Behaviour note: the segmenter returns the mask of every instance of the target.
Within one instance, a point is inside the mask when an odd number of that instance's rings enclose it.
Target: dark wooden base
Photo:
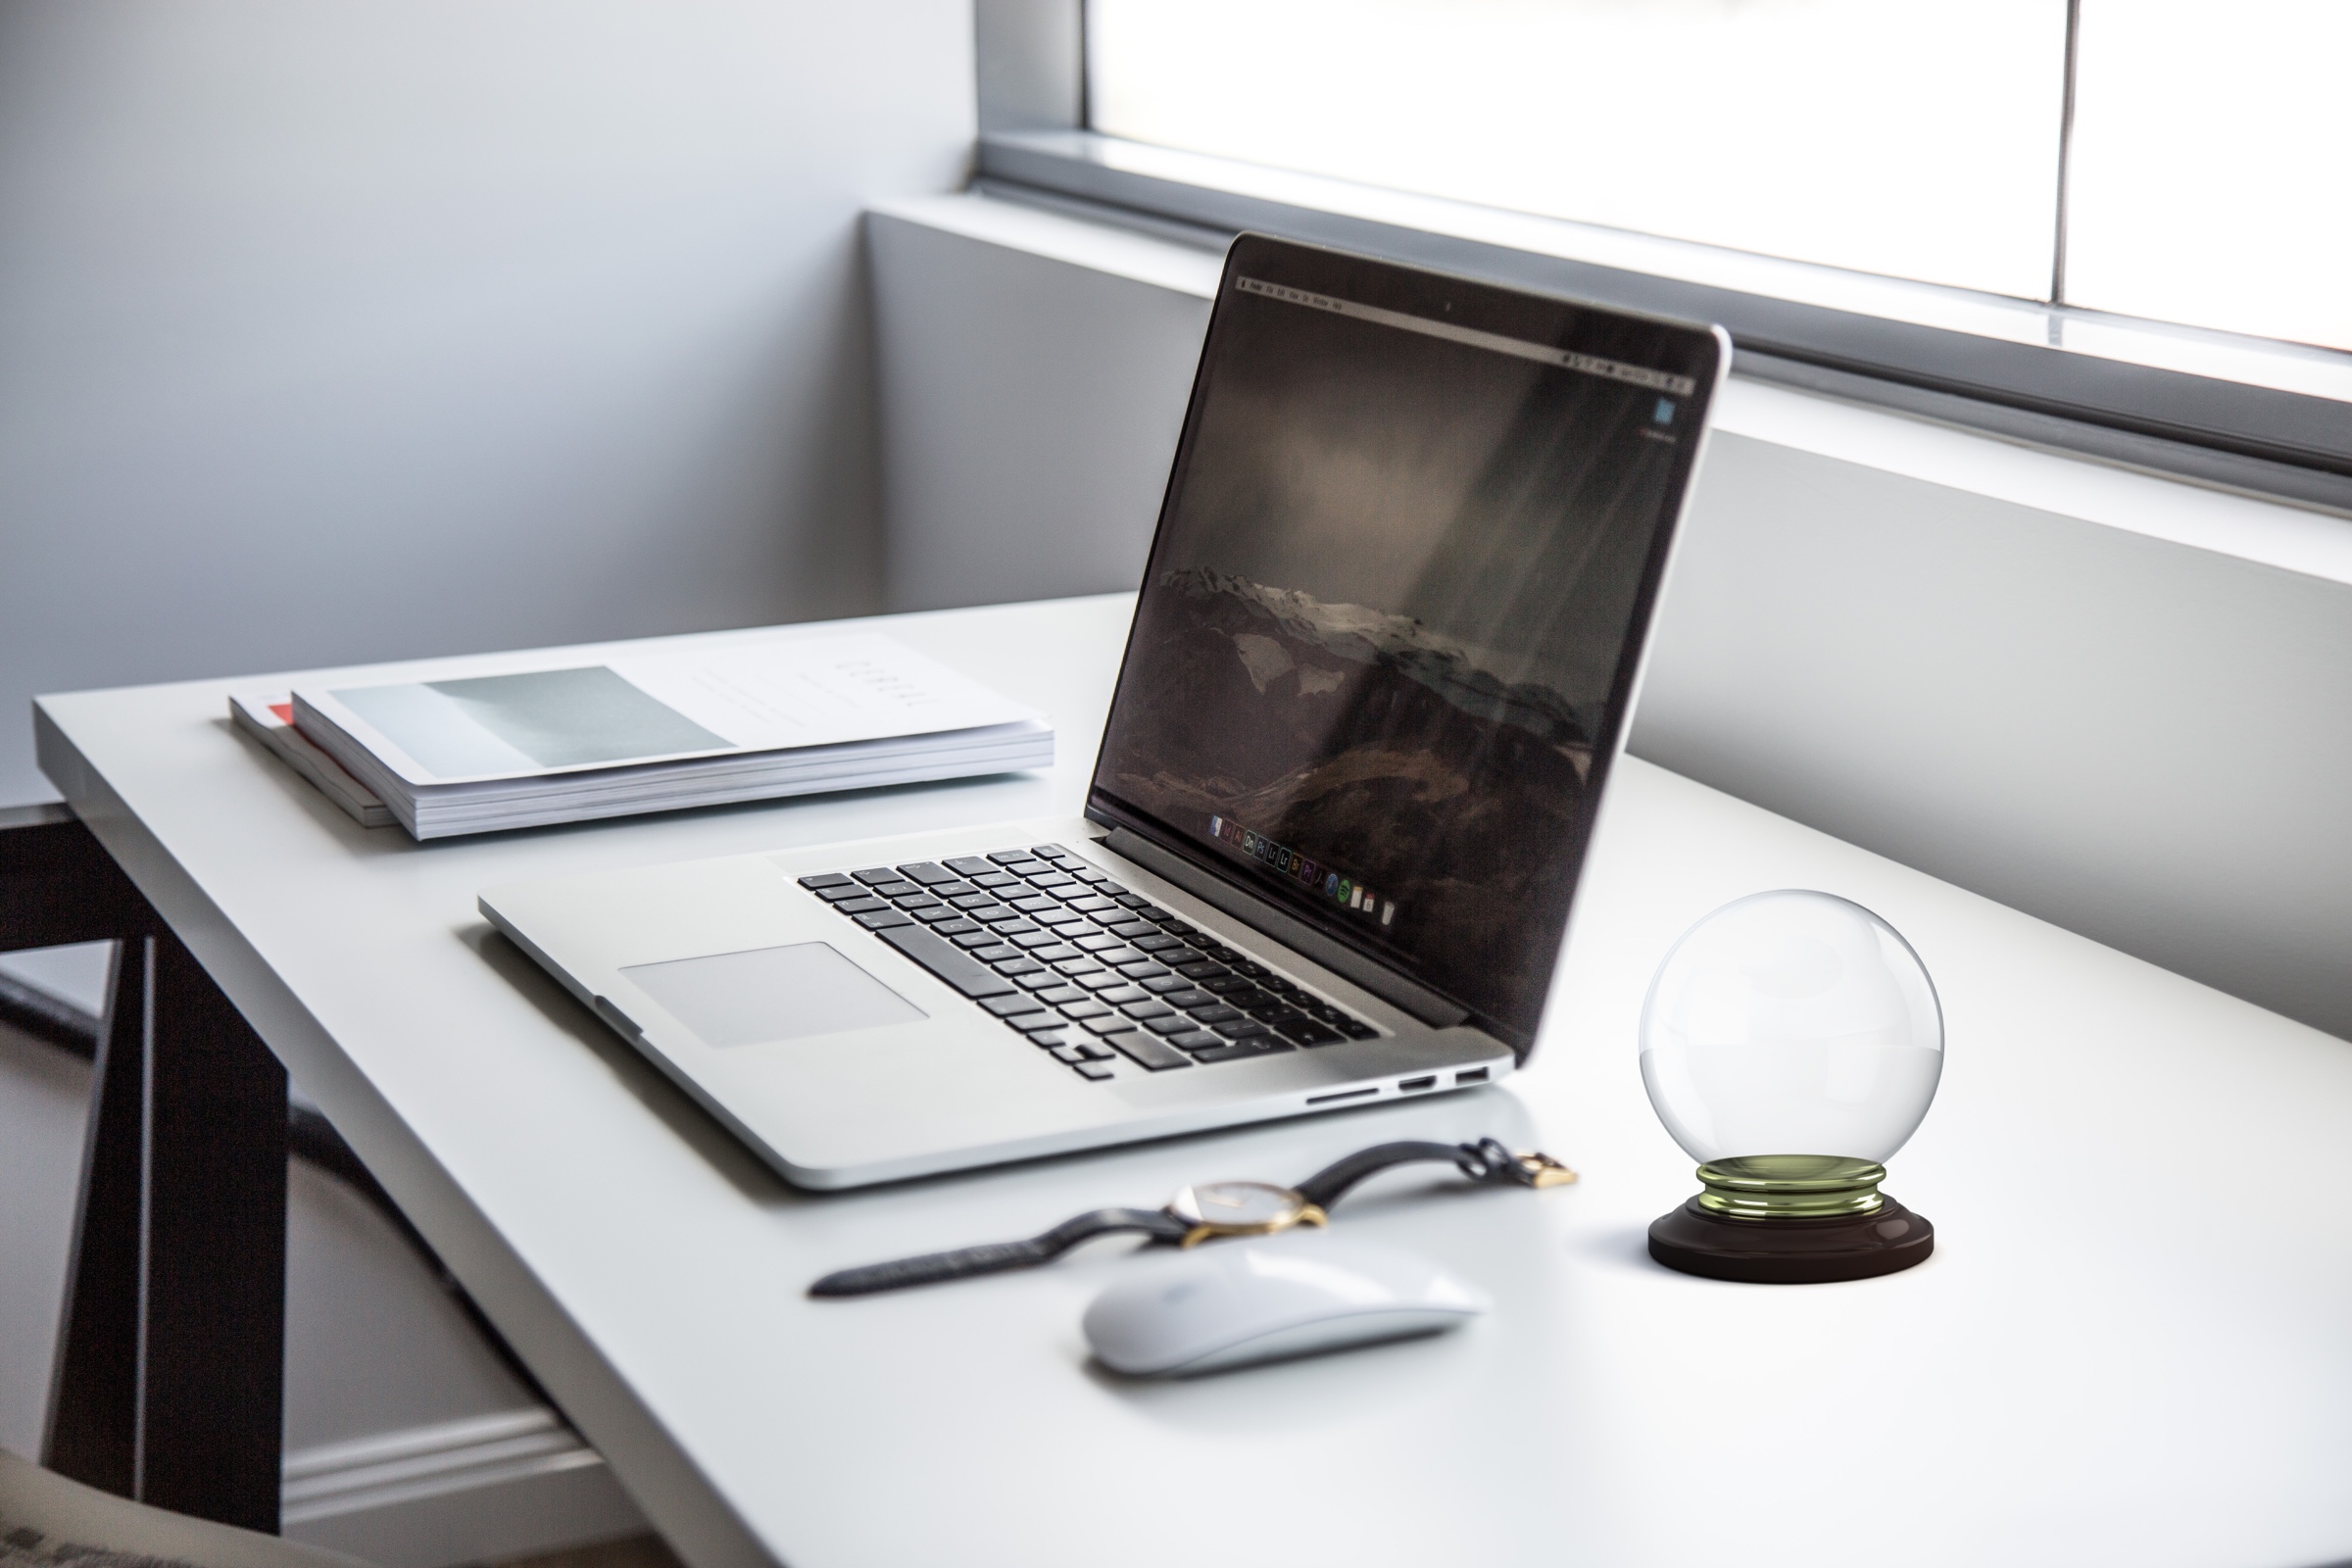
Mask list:
[[[1925,1260],[1935,1249],[1932,1223],[1887,1197],[1876,1213],[1858,1218],[1807,1219],[1762,1221],[1724,1218],[1704,1210],[1695,1196],[1683,1206],[1657,1219],[1648,1230],[1648,1250],[1655,1261],[1680,1271],[1711,1278],[1750,1283],[1800,1284],[1856,1280],[1898,1272]]]

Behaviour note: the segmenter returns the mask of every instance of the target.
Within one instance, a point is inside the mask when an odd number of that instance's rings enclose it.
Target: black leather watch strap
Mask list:
[[[1327,1209],[1355,1185],[1381,1171],[1406,1163],[1448,1161],[1472,1181],[1500,1185],[1536,1186],[1535,1178],[1505,1147],[1492,1138],[1475,1143],[1452,1145],[1431,1142],[1405,1141],[1374,1146],[1342,1159],[1300,1182],[1294,1190],[1314,1205]]]
[[[1085,1240],[1123,1231],[1140,1231],[1159,1241],[1180,1241],[1191,1227],[1165,1210],[1104,1208],[1078,1215],[1031,1239],[1007,1243],[986,1244],[837,1271],[821,1278],[808,1287],[810,1297],[851,1297],[1012,1270],[1043,1264]]]

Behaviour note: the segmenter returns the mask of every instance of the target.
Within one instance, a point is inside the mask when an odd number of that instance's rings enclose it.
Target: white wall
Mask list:
[[[1666,601],[1632,748],[1653,761],[2338,1035],[2352,1036],[2352,815],[2341,805],[2352,741],[2352,523],[1737,380],[1727,390]],[[1067,583],[1067,593],[1134,586],[1145,555],[1217,271],[1213,257],[1130,234],[1091,239],[1073,220],[964,197],[895,203],[873,220],[877,309],[888,353],[884,399],[890,533],[923,541],[923,603],[977,602],[1020,582]],[[1132,396],[1079,396],[1125,375],[1143,384]]]
[[[863,610],[878,604],[869,353],[857,213],[875,198],[950,188],[961,178],[974,123],[969,0],[0,0],[0,803],[53,797],[31,764],[26,699],[38,691],[751,623]]]

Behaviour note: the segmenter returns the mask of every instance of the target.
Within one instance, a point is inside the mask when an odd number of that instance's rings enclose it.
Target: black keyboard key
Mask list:
[[[1238,976],[1229,974],[1208,977],[1200,982],[1200,989],[1222,995],[1244,988],[1249,987],[1250,983]]]
[[[1129,939],[1138,950],[1148,953],[1164,955],[1184,951],[1186,946],[1178,939],[1164,935],[1135,937]]]
[[[1069,906],[1079,912],[1091,915],[1116,910],[1118,906],[1105,898],[1096,897],[1084,897],[1069,901]]]
[[[963,876],[972,877],[988,874],[994,870],[993,862],[982,857],[963,857],[949,859],[944,862],[947,868]]]
[[[978,927],[972,927],[967,931],[959,931],[951,926],[934,926],[936,931],[951,938],[956,946],[976,955],[981,949],[999,946],[994,934]],[[966,925],[970,922],[957,922]]]
[[[1034,955],[1042,949],[1060,947],[1062,941],[1057,934],[1032,927],[1025,930],[999,928],[999,935],[1013,945]]]
[[[868,884],[899,882],[904,880],[894,867],[883,866],[859,870],[850,874],[858,882]]]
[[[1065,938],[1074,938],[1079,934],[1092,935],[1098,934],[1084,916],[1065,909],[1036,914],[1030,917],[1039,924],[1061,933]]]
[[[1182,962],[1174,965],[1175,972],[1193,980],[1202,980],[1227,973],[1222,965],[1207,959],[1199,959],[1189,962]]]
[[[1203,1051],[1221,1048],[1227,1043],[1218,1036],[1206,1031],[1195,1030],[1187,1033],[1166,1037],[1169,1044],[1197,1054]]]
[[[989,945],[972,947],[971,951],[975,958],[999,968],[1000,973],[1005,972],[1001,966],[1009,961],[1018,960],[1021,956],[1018,949],[993,940]],[[992,937],[994,933],[983,933]]]
[[[842,884],[816,891],[816,896],[828,904],[838,905],[847,902],[869,898],[870,890],[861,885],[846,881]]]
[[[1038,995],[1042,1002],[1054,1005],[1087,1001],[1089,994],[1082,988],[1062,983],[1050,988],[1039,990]]]
[[[1117,939],[1098,932],[1071,937],[1071,944],[1081,950],[1099,955],[1121,946]]]
[[[1096,993],[1098,999],[1111,1005],[1124,1007],[1132,1004],[1152,1002],[1150,994],[1139,987],[1125,982],[1125,977],[1120,976],[1117,983]]]
[[[1082,956],[1078,950],[1059,943],[1058,937],[1052,939],[1053,945],[1041,946],[1031,949],[1031,956],[1043,963],[1055,964]],[[1025,940],[1021,945],[1027,947]]]
[[[986,874],[972,877],[973,884],[980,889],[995,892],[1021,886],[1018,879],[1001,871],[993,871]]]
[[[1360,1020],[1352,1018],[1346,1018],[1335,1025],[1349,1040],[1359,1040],[1377,1038],[1379,1033],[1376,1028]]]
[[[1147,958],[1139,958],[1133,961],[1111,963],[1122,973],[1139,984],[1160,979],[1176,979],[1167,970]]]
[[[1244,1015],[1232,1008],[1221,1004],[1215,1004],[1209,1006],[1190,1009],[1190,1015],[1197,1024],[1210,1027],[1242,1020]]]
[[[1128,909],[1141,911],[1154,909],[1149,900],[1131,893],[1120,892],[1112,895],[1114,902]]]
[[[1057,1009],[1066,1020],[1078,1023],[1110,1015],[1111,1009],[1090,1000],[1081,1000],[1060,1004]]]
[[[854,915],[891,908],[887,901],[867,897],[841,901],[833,906],[839,912]]]
[[[821,873],[798,878],[799,885],[810,892],[853,885],[853,879],[845,873]]]
[[[881,931],[882,939],[961,994],[974,1000],[1009,994],[1015,989],[1012,982],[999,975],[932,932],[909,924]]]
[[[1098,970],[1081,976],[1073,977],[1073,984],[1095,993],[1113,988],[1123,988],[1126,984],[1125,977],[1112,972]]]
[[[1027,914],[1036,914],[1056,911],[1061,907],[1056,902],[1043,897],[1025,895],[1007,900],[1010,907]]]
[[[1169,1035],[1189,1032],[1198,1026],[1191,1019],[1176,1013],[1170,1013],[1164,1016],[1148,1021],[1144,1026],[1156,1034]]]
[[[1293,983],[1279,976],[1273,976],[1260,980],[1262,987],[1278,996],[1294,999],[1304,998],[1307,994]]]
[[[1147,991],[1163,996],[1192,989],[1191,981],[1177,976],[1165,976],[1158,978],[1146,979],[1139,982]]]
[[[1169,1005],[1182,1009],[1217,1004],[1217,1000],[1213,995],[1195,987],[1188,986],[1181,989],[1158,993]]]
[[[928,894],[917,885],[902,880],[892,880],[871,885],[871,891],[875,896],[896,900],[909,898],[927,898]]]
[[[1108,925],[1106,929],[1112,934],[1122,939],[1133,940],[1152,936],[1155,928],[1145,922],[1132,920],[1122,920]]]
[[[1275,999],[1251,986],[1219,993],[1227,1004],[1246,1012],[1257,1007],[1273,1004]],[[1203,985],[1202,989],[1214,989],[1208,985]]]
[[[1078,858],[1063,846],[1055,842],[1032,847],[1029,853],[1040,858],[1056,858],[1074,861]]]
[[[1006,1018],[1021,1014],[1038,1014],[1043,1012],[1043,1006],[1035,998],[1024,995],[1014,994],[983,999],[980,1004],[986,1010],[998,1017]]]
[[[1132,1021],[1116,1013],[1112,1013],[1103,1017],[1085,1020],[1081,1027],[1098,1036],[1113,1035],[1126,1030],[1132,1030],[1135,1026]]]
[[[1075,1041],[1068,1041],[1052,1048],[1050,1054],[1057,1059],[1069,1065],[1076,1066],[1088,1060],[1082,1045]]]
[[[1281,1028],[1291,1024],[1305,1022],[1303,1015],[1286,1004],[1276,1003],[1268,1005],[1250,1009],[1250,1016],[1273,1027]]]
[[[986,858],[990,861],[1001,864],[1035,858],[1032,852],[1024,848],[990,853]]]
[[[993,895],[958,884],[933,889],[934,895],[958,907],[970,909],[998,907],[998,902]]]
[[[939,926],[952,925],[960,929],[978,929],[976,924],[965,919],[962,912],[946,906],[934,904],[927,906],[917,906],[903,903],[900,907],[923,923]]]
[[[996,929],[1004,937],[1032,932],[1037,929],[1019,912],[1000,906],[969,911],[974,918]]]
[[[1085,898],[1087,894],[1082,885],[1062,876],[1056,875],[1053,877],[1030,879],[1030,886],[1033,893],[1054,898],[1065,902],[1071,898]]]
[[[1231,1020],[1221,1021],[1215,1024],[1215,1032],[1224,1039],[1235,1041],[1267,1038],[1271,1033],[1266,1025],[1245,1018],[1236,1018]]]
[[[1107,1044],[1147,1070],[1155,1072],[1191,1066],[1193,1058],[1152,1035],[1131,1031],[1109,1037]]]
[[[1264,966],[1249,959],[1234,962],[1233,967],[1236,972],[1250,979],[1263,981],[1269,977],[1270,971]]]
[[[1054,1012],[1041,1010],[1006,1016],[1004,1021],[1016,1030],[1028,1034],[1053,1031],[1067,1028],[1066,1021]]]
[[[1021,989],[1040,992],[1062,988],[1067,982],[1059,973],[1043,966],[1034,966],[1032,971],[1014,973],[1009,965],[1000,966],[1000,971],[1014,979]]]
[[[1078,1076],[1093,1081],[1104,1081],[1115,1077],[1112,1069],[1101,1063],[1088,1061],[1076,1064],[1073,1069]]]
[[[1147,998],[1141,1001],[1118,1004],[1120,1012],[1139,1023],[1156,1018],[1175,1016],[1161,1004],[1154,1000]]]
[[[1025,988],[1032,988],[1032,976],[1042,977],[1053,973],[1023,957],[1017,956],[1009,959],[986,960],[996,972],[1012,979]]]
[[[1199,935],[1198,929],[1179,917],[1161,910],[1157,922],[1167,934],[1182,939]]]
[[[1309,1047],[1335,1043],[1344,1038],[1339,1032],[1317,1022],[1308,1021],[1296,1024],[1282,1026],[1279,1033],[1300,1045]]]
[[[1028,1032],[1027,1037],[1031,1044],[1042,1049],[1051,1049],[1071,1043],[1074,1038],[1062,1029]]]
[[[903,864],[897,868],[906,879],[928,886],[958,880],[956,874],[936,862],[918,862],[910,864]]]
[[[1210,943],[1202,946],[1200,951],[1207,956],[1228,963],[1238,960],[1242,956],[1238,952],[1220,944]]]
[[[1204,1064],[1209,1064],[1265,1055],[1292,1049],[1290,1045],[1276,1037],[1269,1037],[1263,1040],[1229,1043],[1213,1049],[1199,1051],[1194,1054],[1194,1059]]]
[[[914,922],[906,914],[885,906],[879,909],[858,914],[856,918],[858,924],[868,930],[881,931],[896,928],[914,928]]]
[[[1301,1004],[1301,1010],[1313,1017],[1327,1024],[1334,1024],[1346,1016],[1340,1009],[1328,1003],[1317,1000],[1311,1000]]]

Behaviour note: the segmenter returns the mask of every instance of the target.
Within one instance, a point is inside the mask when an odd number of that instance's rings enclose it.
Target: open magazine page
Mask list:
[[[946,732],[1032,719],[1041,716],[883,635],[858,633],[685,654],[626,657],[604,663],[439,681],[298,690],[298,707],[347,735],[413,786],[452,784]]]

